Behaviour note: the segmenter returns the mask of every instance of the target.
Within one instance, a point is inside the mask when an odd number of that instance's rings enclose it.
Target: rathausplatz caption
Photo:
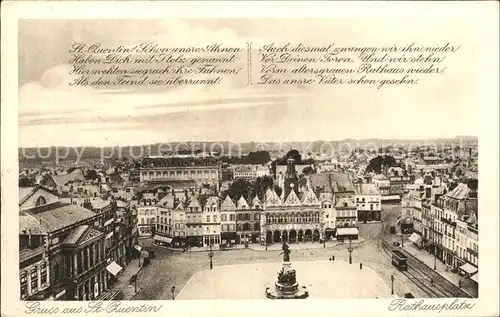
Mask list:
[[[75,86],[131,86],[206,85],[217,85],[238,76],[246,80],[249,85],[257,84],[264,85],[371,85],[379,89],[391,86],[404,85],[417,85],[431,76],[440,76],[446,73],[448,59],[460,50],[461,45],[449,42],[435,44],[411,43],[397,43],[387,46],[344,45],[340,43],[330,43],[319,46],[314,46],[303,43],[270,43],[257,47],[251,43],[245,43],[241,47],[231,46],[221,43],[215,43],[204,46],[175,47],[165,46],[152,42],[146,42],[135,45],[126,46],[106,47],[98,43],[74,43],[69,50],[71,69],[70,74],[77,77],[68,85]]]

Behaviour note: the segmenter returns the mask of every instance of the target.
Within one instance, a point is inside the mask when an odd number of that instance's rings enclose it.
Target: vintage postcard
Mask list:
[[[223,2],[116,3],[112,2],[9,2],[2,6],[2,316],[141,315],[323,315],[384,316],[498,316],[498,12],[498,2],[479,2],[358,2]]]

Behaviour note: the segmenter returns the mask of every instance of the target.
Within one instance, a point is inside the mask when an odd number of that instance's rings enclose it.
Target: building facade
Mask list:
[[[220,209],[221,219],[221,243],[224,245],[228,245],[237,244],[236,218],[236,214],[237,210],[236,205],[233,201],[229,195],[222,201]]]
[[[357,190],[355,198],[358,218],[357,221],[364,223],[371,222],[381,222],[381,196],[379,191],[374,184],[357,184],[356,187]]]
[[[19,217],[20,267],[20,296],[24,299],[89,300],[98,299],[107,289],[107,268],[105,244],[105,232],[102,225],[102,215],[85,208],[69,203],[62,203],[52,191],[42,187],[36,187],[29,190],[20,190]]]
[[[264,205],[264,211],[261,215],[261,241],[267,244],[274,243],[292,243],[312,241],[319,241],[324,238],[324,224],[323,220],[325,218],[321,203],[315,193],[310,189],[302,194],[299,200],[299,193],[298,178],[294,160],[290,158],[287,162],[287,168],[283,182],[284,189],[283,198],[279,197],[274,190],[269,189],[266,193]]]
[[[149,157],[143,160],[140,170],[140,182],[157,182],[174,181],[193,180],[199,184],[209,184],[213,185],[218,189],[220,185],[221,177],[221,166],[217,157],[207,156],[202,157],[195,155],[173,155],[175,156],[155,157]]]

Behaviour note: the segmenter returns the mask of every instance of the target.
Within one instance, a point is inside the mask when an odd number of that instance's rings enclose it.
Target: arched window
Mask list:
[[[42,196],[41,196],[36,200],[35,207],[41,206],[46,204],[46,201],[44,197]]]

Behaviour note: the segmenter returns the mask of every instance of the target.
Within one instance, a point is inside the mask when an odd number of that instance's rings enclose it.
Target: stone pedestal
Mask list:
[[[297,281],[294,278],[292,281],[280,282],[279,279],[276,283],[273,291],[270,286],[266,288],[266,297],[270,299],[303,299],[308,297],[308,292],[305,286],[300,287]],[[283,262],[282,266],[282,270],[278,273],[278,277],[281,275],[295,275],[295,272],[291,268],[291,262]]]

